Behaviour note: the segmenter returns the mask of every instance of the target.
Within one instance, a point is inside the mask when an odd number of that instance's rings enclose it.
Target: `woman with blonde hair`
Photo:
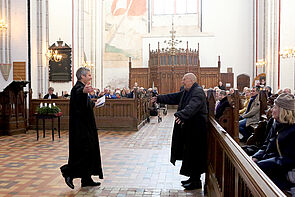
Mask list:
[[[291,170],[295,168],[295,100],[292,94],[281,93],[274,102],[274,106],[272,109],[272,116],[274,120],[267,137],[265,142],[261,149],[252,156],[252,160],[257,163],[257,164],[272,180],[280,189],[285,190],[289,189],[293,185],[287,181],[286,174]]]

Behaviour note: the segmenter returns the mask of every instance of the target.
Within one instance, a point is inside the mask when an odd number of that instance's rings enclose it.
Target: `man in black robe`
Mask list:
[[[180,170],[180,174],[190,177],[188,180],[182,182],[184,188],[188,190],[203,188],[200,179],[200,175],[205,172],[206,166],[206,132],[207,110],[206,97],[203,90],[196,82],[196,76],[192,73],[188,73],[183,76],[182,82],[184,87],[180,92],[153,97],[151,101],[156,102],[174,105],[178,104],[177,112],[174,114],[175,120],[174,128],[172,137],[171,156],[170,161],[174,166],[176,160],[182,160],[182,165]]]
[[[101,182],[94,182],[91,177],[93,175],[98,175],[101,180],[103,178],[103,174],[101,164],[100,148],[99,146],[98,135],[93,111],[94,103],[88,98],[88,93],[94,90],[89,85],[90,80],[92,79],[91,75],[90,70],[84,67],[80,67],[77,71],[76,75],[78,80],[74,87],[71,89],[70,107],[69,130],[69,156],[68,163],[60,168],[66,183],[70,188],[74,189],[73,178],[81,178],[81,187],[92,186],[99,186]]]

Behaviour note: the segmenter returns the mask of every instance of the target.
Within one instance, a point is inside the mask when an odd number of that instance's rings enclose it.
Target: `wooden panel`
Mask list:
[[[98,108],[94,108],[94,113],[95,115],[97,128],[103,130],[126,130],[130,131],[132,130],[136,131],[143,125],[145,121],[148,116],[148,107],[146,107],[149,102],[148,98],[136,99],[127,99],[107,99],[104,107]],[[37,107],[42,103],[55,103],[61,110],[63,114],[61,118],[61,129],[69,129],[69,99],[31,99],[30,103],[30,117],[29,122],[31,128],[35,128],[36,122],[35,118],[33,115],[36,111]],[[51,122],[48,121],[46,124],[46,128],[51,129]],[[57,129],[57,121],[55,121],[54,125]]]
[[[250,89],[250,78],[249,76],[245,74],[240,74],[242,75],[238,75],[237,78],[237,87],[240,92],[242,92],[244,87],[249,87]]]
[[[244,197],[253,196],[272,196],[277,197],[282,196],[286,196],[251,159],[233,139],[222,128],[211,115],[208,122],[208,149],[208,167],[206,175],[208,196],[246,196]]]
[[[10,85],[6,87],[4,91],[0,93],[0,129],[0,135],[11,135],[21,133],[25,133],[25,132],[27,128],[27,101],[26,94],[23,90],[23,88],[27,83],[28,82],[20,81],[13,81],[13,82],[9,84]]]
[[[129,87],[130,89],[134,87],[135,82],[137,83],[139,87],[149,88],[150,87],[149,80],[149,69],[147,68],[133,68],[129,67],[129,83]]]
[[[234,73],[221,73],[221,80],[223,84],[226,88],[226,90],[230,90],[229,89],[234,87]],[[230,84],[230,87],[226,87],[227,82],[228,83]]]
[[[26,78],[26,62],[13,62],[13,80],[19,80],[23,81],[24,80],[25,82]]]

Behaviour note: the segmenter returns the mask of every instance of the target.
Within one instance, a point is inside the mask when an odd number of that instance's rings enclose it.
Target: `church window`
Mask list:
[[[154,10],[153,9],[154,15],[166,15],[185,14],[194,14],[198,13],[198,10],[199,0],[153,0]]]

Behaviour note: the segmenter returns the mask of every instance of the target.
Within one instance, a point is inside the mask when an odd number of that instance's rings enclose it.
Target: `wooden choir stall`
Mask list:
[[[4,90],[3,92],[0,92],[0,135],[12,135],[21,133],[25,133],[27,129],[27,104],[26,100],[27,96],[23,89],[26,85],[29,82],[25,81],[12,81]]]
[[[133,88],[135,81],[138,85],[138,86],[146,88],[157,87],[159,93],[164,94],[175,92],[179,91],[180,87],[182,86],[181,81],[185,73],[192,72],[197,76],[197,82],[202,86],[206,88],[212,88],[218,85],[218,83],[222,78],[220,71],[221,64],[220,57],[218,59],[218,67],[200,67],[199,48],[199,43],[198,45],[198,49],[193,50],[188,48],[188,41],[186,50],[177,48],[175,54],[172,54],[168,51],[160,48],[159,42],[158,45],[158,49],[154,51],[149,48],[149,59],[147,68],[132,68],[131,58],[129,58],[129,88]],[[233,86],[233,73],[222,73],[225,79],[229,79],[231,81],[225,81],[224,84],[228,82]],[[226,77],[228,75],[231,77]]]
[[[150,104],[148,96],[145,98],[138,98],[106,99],[105,106],[98,108],[94,108],[94,113],[96,121],[96,125],[98,129],[103,130],[118,130],[133,131],[137,131],[144,125],[147,120],[149,113],[148,109]],[[49,103],[53,104],[53,103],[61,109],[62,115],[60,122],[60,126],[61,130],[68,130],[69,126],[69,107],[70,99],[61,98],[59,99],[30,99],[29,123],[31,128],[36,129],[36,118],[34,115],[40,103]],[[48,120],[45,124],[46,129],[51,129],[51,122]],[[54,122],[54,127],[58,129],[57,121]],[[95,102],[95,99],[92,100]]]

